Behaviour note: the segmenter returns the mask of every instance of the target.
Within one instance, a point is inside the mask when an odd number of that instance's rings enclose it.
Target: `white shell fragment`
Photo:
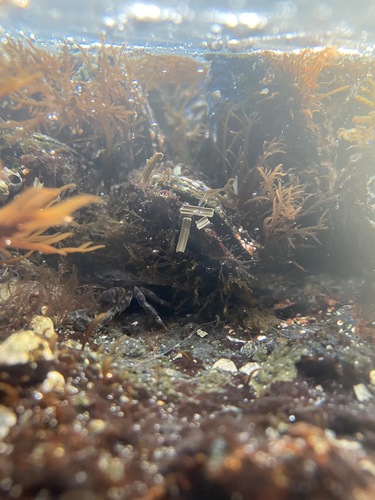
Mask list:
[[[212,367],[212,369],[214,369],[228,372],[233,373],[237,373],[237,368],[233,361],[227,358],[221,358],[215,362]]]
[[[365,384],[361,383],[360,383],[353,386],[353,389],[356,397],[359,402],[364,402],[368,401],[373,398],[373,396],[367,388]]]
[[[238,176],[236,175],[233,180],[232,186],[234,194],[237,196],[238,196]]]
[[[178,242],[176,248],[176,252],[184,252],[186,248],[187,243],[189,236],[192,218],[194,216],[200,216],[201,218],[196,223],[197,228],[201,229],[207,226],[210,222],[208,218],[214,216],[214,209],[212,208],[196,206],[194,205],[184,204],[180,209],[180,213],[183,215],[188,215],[191,217],[184,217],[182,221],[181,229]]]
[[[201,338],[203,338],[207,336],[208,334],[208,332],[207,332],[202,329],[198,329],[196,332],[197,335]]]

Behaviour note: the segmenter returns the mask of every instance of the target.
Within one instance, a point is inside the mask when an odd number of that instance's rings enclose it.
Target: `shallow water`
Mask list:
[[[159,499],[369,499],[375,498],[375,253],[375,156],[374,2],[334,1],[131,2],[109,1],[0,0],[0,480],[0,498],[76,500]]]
[[[117,0],[37,0],[4,0],[0,6],[0,24],[3,31],[16,33],[22,31],[48,41],[58,38],[74,37],[77,41],[91,42],[97,40],[99,33],[105,32],[110,41],[125,42],[136,46],[141,45],[173,52],[183,50],[203,52],[207,49],[235,51],[252,48],[282,48],[329,44],[338,44],[349,48],[366,47],[374,41],[373,19],[375,8],[372,0],[363,0],[354,6],[351,0],[336,0],[309,2],[305,0],[285,1],[258,1],[234,0],[225,2],[203,1],[126,2]]]

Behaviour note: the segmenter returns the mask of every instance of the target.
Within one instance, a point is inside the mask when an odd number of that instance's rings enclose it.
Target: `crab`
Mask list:
[[[126,311],[134,299],[138,304],[153,320],[158,326],[167,329],[166,325],[163,321],[154,307],[149,303],[147,299],[151,300],[169,308],[170,304],[157,296],[153,291],[137,283],[133,276],[127,273],[117,270],[110,270],[94,274],[99,285],[110,287],[103,291],[100,298],[100,302],[103,307],[107,308],[106,315],[106,322],[110,321],[115,317]]]
[[[227,316],[230,311],[241,307],[241,303],[249,305],[253,302],[250,286],[252,279],[251,271],[258,258],[245,247],[247,234],[233,225],[233,214],[225,209],[205,185],[184,177],[162,175],[144,185],[130,182],[116,187],[107,209],[109,214],[92,228],[101,239],[106,249],[92,256],[86,280],[97,285],[103,292],[101,301],[107,312],[107,321],[120,314],[136,301],[158,326],[166,328],[159,314],[159,304],[174,313],[193,314],[200,318],[218,315]],[[180,243],[184,219],[188,219],[189,227]]]

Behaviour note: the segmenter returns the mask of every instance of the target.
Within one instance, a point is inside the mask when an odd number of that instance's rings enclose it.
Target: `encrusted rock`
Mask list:
[[[50,371],[47,375],[46,379],[43,382],[40,389],[44,393],[56,392],[57,393],[64,394],[66,389],[65,379],[61,373],[57,371]]]
[[[44,316],[37,315],[33,317],[30,323],[30,328],[36,333],[42,336],[49,344],[52,349],[55,345],[57,340],[57,334],[55,331],[53,322],[51,318]]]
[[[212,367],[213,369],[220,370],[232,373],[237,373],[237,368],[233,361],[229,359],[225,358],[221,358],[215,362]]]
[[[4,203],[8,198],[9,194],[9,188],[7,184],[2,180],[0,180],[0,203]]]
[[[11,334],[0,346],[0,366],[11,366],[19,364],[24,364],[42,361],[52,361],[54,358],[53,354],[47,341],[32,330],[24,330]]]
[[[51,368],[51,362],[55,359],[49,344],[43,337],[31,330],[21,330],[10,335],[5,341],[0,344],[0,381],[5,381],[11,384],[15,385],[33,382],[41,382]]]

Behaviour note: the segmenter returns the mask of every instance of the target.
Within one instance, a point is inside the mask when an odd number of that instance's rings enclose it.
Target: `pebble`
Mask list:
[[[47,375],[40,388],[41,392],[46,393],[54,392],[64,394],[66,390],[65,380],[62,374],[56,371],[50,371]]]
[[[361,383],[360,383],[353,386],[353,389],[356,397],[359,402],[364,402],[368,401],[373,398],[373,396],[368,389],[365,384]]]
[[[107,426],[107,422],[106,424],[105,420],[99,419],[92,419],[88,424],[88,429],[89,431],[94,433],[95,434],[99,434],[103,432],[106,428]]]
[[[208,334],[208,332],[207,332],[202,329],[198,329],[196,332],[197,335],[201,338],[203,338],[207,336]]]
[[[221,358],[215,362],[212,367],[212,369],[214,369],[228,372],[233,373],[237,373],[237,368],[233,361],[227,358]]]
[[[50,345],[52,349],[55,347],[57,340],[57,334],[55,331],[53,322],[51,318],[45,316],[37,315],[32,318],[30,325],[30,329],[42,336]]]
[[[239,369],[240,372],[246,374],[246,375],[250,375],[255,371],[259,370],[260,369],[260,365],[256,362],[248,362]]]
[[[17,420],[16,414],[11,410],[5,406],[4,405],[0,405],[0,440],[1,440],[6,437],[12,427],[16,424]]]
[[[0,344],[0,365],[7,366],[11,366],[19,364],[26,364],[41,361],[52,361],[54,357],[48,342],[38,334],[31,330],[21,330],[10,335],[5,341]]]

